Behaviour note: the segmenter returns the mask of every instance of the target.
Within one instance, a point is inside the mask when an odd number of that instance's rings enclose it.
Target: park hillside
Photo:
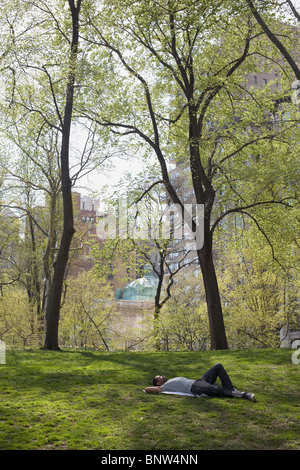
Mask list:
[[[45,351],[34,349],[8,351],[5,364],[0,364],[1,397],[0,414],[0,450],[85,450],[116,451],[156,451],[157,456],[162,449],[169,452],[213,450],[300,450],[299,415],[299,350],[297,355],[298,363],[292,363],[292,349],[257,349],[189,352],[100,352],[93,350],[66,350],[62,352]],[[184,375],[190,378],[198,378],[207,368],[219,362],[223,364],[236,386],[242,390],[251,390],[257,398],[256,404],[247,400],[227,398],[198,398],[170,395],[145,394],[142,389],[150,384],[154,375],[162,372],[169,376]]]

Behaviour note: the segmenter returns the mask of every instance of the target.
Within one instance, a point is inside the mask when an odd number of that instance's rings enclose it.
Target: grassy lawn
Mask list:
[[[285,450],[300,449],[299,405],[300,401],[299,374],[300,366],[292,363],[292,350],[261,350],[150,353],[113,353],[78,350],[52,352],[36,350],[6,352],[6,364],[0,364],[0,450],[54,449],[83,450],[241,450],[280,449]],[[254,392],[258,400],[256,404],[245,400],[225,398],[199,398],[146,394],[143,389],[158,372],[170,376],[182,375],[195,379],[216,362],[222,362],[237,388]]]

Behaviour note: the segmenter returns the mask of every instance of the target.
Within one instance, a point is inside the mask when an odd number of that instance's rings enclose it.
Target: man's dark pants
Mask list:
[[[211,368],[199,379],[194,382],[191,388],[191,392],[196,395],[205,394],[209,396],[222,396],[237,397],[242,398],[244,392],[240,392],[235,389],[227,373],[222,364],[218,363]],[[222,386],[215,385],[218,376],[221,381]]]

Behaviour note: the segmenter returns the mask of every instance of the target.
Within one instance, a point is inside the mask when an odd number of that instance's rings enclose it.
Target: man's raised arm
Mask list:
[[[159,386],[150,386],[152,387],[147,387],[144,389],[146,393],[160,393],[162,390],[163,389]]]

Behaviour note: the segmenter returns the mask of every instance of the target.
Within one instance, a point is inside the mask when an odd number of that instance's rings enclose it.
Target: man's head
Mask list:
[[[168,380],[167,377],[166,377],[162,375],[158,375],[154,377],[153,382],[153,386],[160,386],[162,385]]]

